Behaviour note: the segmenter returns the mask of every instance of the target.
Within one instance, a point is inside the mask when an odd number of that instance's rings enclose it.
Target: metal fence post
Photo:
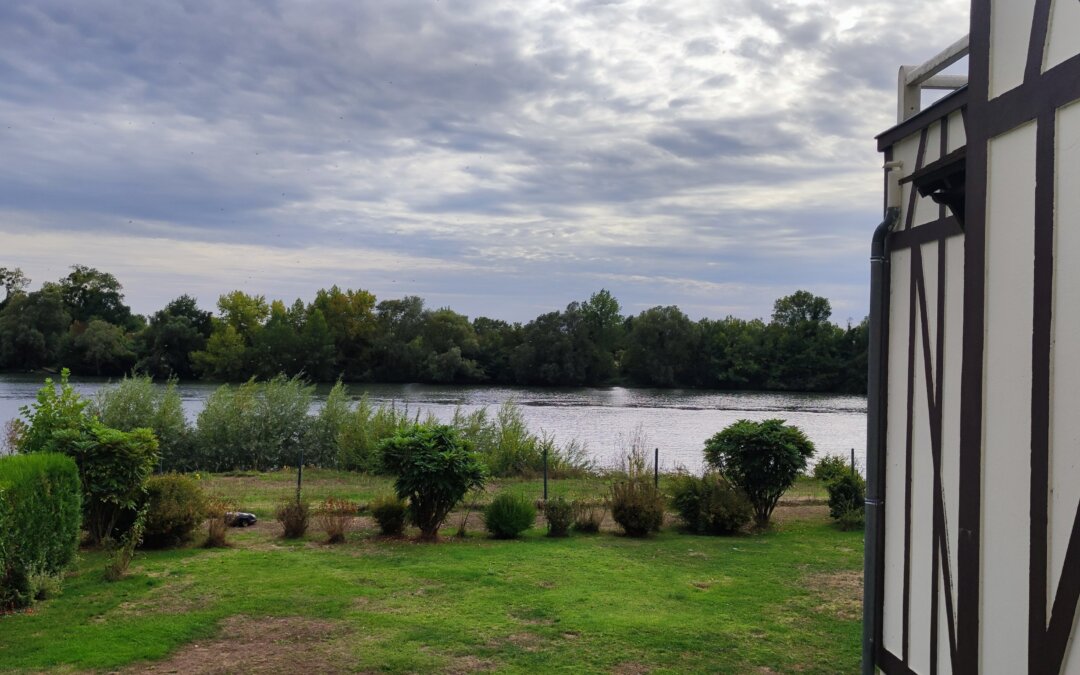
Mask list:
[[[654,452],[654,486],[658,488],[659,476],[658,469],[658,465],[659,449],[655,447]]]
[[[302,478],[303,470],[303,448],[301,445],[298,466],[298,470],[296,494],[296,500],[298,506],[301,501]]]
[[[548,449],[546,446],[543,450],[543,498],[546,503],[548,497]]]

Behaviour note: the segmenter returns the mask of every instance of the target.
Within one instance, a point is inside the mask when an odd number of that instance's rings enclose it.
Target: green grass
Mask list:
[[[369,529],[351,533],[346,544],[327,547],[313,530],[306,541],[284,542],[271,526],[232,532],[233,548],[223,550],[186,549],[138,554],[126,579],[112,584],[102,581],[103,555],[86,551],[59,597],[39,603],[31,613],[0,616],[0,666],[9,670],[111,670],[165,658],[193,658],[193,644],[210,651],[225,649],[219,635],[224,625],[252,627],[237,643],[262,651],[261,669],[284,671],[300,666],[391,672],[464,671],[483,668],[503,672],[855,672],[859,659],[858,578],[862,552],[861,533],[842,533],[826,521],[823,507],[780,508],[779,523],[768,533],[725,538],[689,536],[669,529],[648,540],[633,540],[609,533],[549,540],[535,527],[519,541],[495,541],[481,537],[479,518],[470,537],[433,544],[379,539]],[[288,474],[208,478],[205,483],[259,512],[290,491]],[[343,474],[311,472],[308,497],[329,494],[364,501],[389,487],[387,481]],[[273,616],[318,619],[293,649],[257,636]],[[559,481],[560,489],[583,495],[595,488],[586,482]],[[508,487],[529,492],[539,483],[519,480]]]
[[[261,517],[272,517],[277,502],[295,497],[297,477],[295,468],[269,472],[241,472],[226,474],[202,474],[200,484],[208,493],[227,497],[236,502],[237,508],[254,513]],[[363,506],[379,495],[393,493],[393,478],[384,476],[376,476],[324,469],[305,469],[302,482],[304,498],[311,502],[320,502],[331,496],[358,502]],[[563,496],[568,499],[589,498],[603,498],[608,495],[609,479],[603,476],[598,477],[549,480],[548,497]],[[536,500],[543,497],[543,478],[522,479],[490,479],[485,493],[477,501],[486,502],[497,492],[510,491]],[[820,481],[807,477],[800,477],[784,497],[784,503],[827,504],[828,495]],[[660,475],[660,487],[665,490],[671,477]]]

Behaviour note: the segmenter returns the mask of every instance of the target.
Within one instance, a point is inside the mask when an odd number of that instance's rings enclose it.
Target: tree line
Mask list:
[[[237,290],[219,297],[216,315],[199,307],[193,296],[181,295],[150,316],[136,315],[124,302],[123,287],[112,274],[77,264],[66,277],[28,292],[29,281],[20,269],[0,268],[5,297],[0,304],[0,370],[25,371],[66,367],[76,374],[116,376],[133,371],[160,378],[236,381],[300,375],[313,381],[475,383],[562,386],[633,385],[638,386],[865,393],[867,321],[842,327],[832,323],[830,301],[803,290],[777,300],[770,320],[727,318],[692,320],[676,306],[658,306],[628,316],[607,289],[522,324],[485,317],[469,318],[448,308],[430,309],[417,295],[378,301],[370,291],[333,288],[319,290],[309,303],[298,299],[290,305]]]

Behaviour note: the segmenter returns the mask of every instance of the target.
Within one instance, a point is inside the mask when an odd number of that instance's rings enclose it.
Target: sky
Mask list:
[[[769,317],[775,299],[803,288],[832,300],[834,322],[860,321],[867,313],[869,239],[881,215],[881,161],[873,137],[895,123],[896,68],[925,61],[968,31],[966,0],[362,0],[267,1],[6,0],[0,4],[0,267],[21,267],[36,287],[83,263],[115,274],[135,312],[151,313],[184,292],[211,310],[220,294],[236,289],[291,301],[332,285],[370,290],[381,300],[414,295],[469,315],[524,321],[608,288],[630,315],[656,305],[677,305],[692,317]]]

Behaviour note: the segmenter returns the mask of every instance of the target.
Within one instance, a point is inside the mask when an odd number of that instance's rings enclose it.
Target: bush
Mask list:
[[[51,378],[46,378],[44,386],[37,392],[35,404],[21,407],[20,412],[26,421],[18,438],[18,450],[25,453],[36,452],[57,452],[53,442],[55,433],[62,430],[78,430],[86,420],[84,410],[89,402],[76,393],[68,380],[70,374],[68,369],[62,369],[59,391]]]
[[[351,412],[347,389],[339,380],[331,389],[319,411],[310,421],[304,441],[304,464],[325,467],[338,466],[338,439],[342,429]]]
[[[409,516],[413,524],[420,528],[422,537],[428,539],[436,538],[440,527],[451,510],[469,490],[482,488],[486,476],[486,469],[470,446],[462,441],[453,427],[442,425],[415,425],[382,442],[380,448],[385,466],[396,475],[395,490],[399,498],[409,500]]]
[[[624,461],[625,479],[614,482],[611,487],[611,507],[613,519],[621,526],[627,535],[635,537],[642,537],[659,530],[662,524],[664,511],[664,497],[656,486],[652,475],[648,468],[647,460],[643,450],[636,446],[629,453]]]
[[[472,443],[492,475],[505,477],[514,476],[534,476],[542,474],[544,467],[544,455],[546,451],[549,476],[557,478],[579,476],[591,471],[593,466],[583,446],[573,441],[562,448],[558,447],[551,436],[534,434],[528,429],[522,409],[510,399],[500,406],[493,419],[485,407],[468,414],[457,409],[452,423],[466,440]]]
[[[307,435],[312,418],[308,414],[314,389],[299,379],[279,376],[265,382],[250,381],[238,386],[224,385],[213,392],[198,417],[195,435],[195,455],[198,468],[214,471],[247,470],[266,470],[287,465],[294,466],[299,459],[299,450]]]
[[[836,518],[838,526],[844,531],[861,530],[865,528],[865,512],[864,508],[852,508],[842,513]]]
[[[848,525],[854,524],[853,514],[858,513],[858,527],[862,527],[862,516],[864,508],[866,485],[864,480],[859,474],[844,473],[826,485],[828,491],[830,516],[838,521],[846,518]]]
[[[566,537],[575,519],[575,505],[560,496],[543,502],[543,513],[548,527],[548,536],[555,537]]]
[[[108,428],[95,420],[84,421],[80,429],[62,429],[53,434],[52,446],[74,459],[79,471],[83,501],[83,525],[89,534],[91,543],[99,544],[107,537],[123,536],[123,532],[117,532],[117,526],[123,517],[136,511],[145,499],[145,484],[157,462],[157,441],[150,429],[138,429],[128,432]]]
[[[155,385],[150,377],[146,376],[126,377],[115,385],[99,391],[89,409],[105,426],[123,431],[131,431],[137,428],[150,428],[159,442],[159,466],[168,471],[196,469],[192,452],[192,433],[184,411],[176,380],[170,380],[164,388]]]
[[[0,611],[25,606],[57,586],[64,570],[74,560],[77,551],[81,516],[81,493],[77,467],[71,459],[62,455],[41,453],[29,455],[0,458]]]
[[[574,517],[573,530],[582,533],[598,533],[609,508],[608,503],[602,500],[579,499],[572,502]]]
[[[301,538],[307,531],[310,518],[310,507],[306,502],[294,500],[290,498],[281,502],[276,509],[275,514],[276,519],[283,527],[283,537],[289,539]]]
[[[536,517],[536,508],[526,497],[509,493],[501,493],[494,498],[484,511],[485,527],[492,536],[498,539],[511,539],[515,538],[534,524]]]
[[[380,528],[381,534],[388,536],[398,536],[402,534],[408,513],[408,503],[394,495],[386,495],[376,498],[370,505],[371,513]]]
[[[690,531],[700,534],[728,534],[737,531],[749,522],[753,514],[751,505],[745,495],[717,473],[707,473],[701,478],[685,474],[676,476],[673,481],[671,503]]]
[[[345,536],[351,522],[358,510],[358,505],[350,501],[329,496],[318,508],[316,517],[320,528],[327,534],[329,544],[338,543],[345,541]]]
[[[812,473],[813,477],[826,485],[841,476],[852,473],[852,469],[844,457],[837,455],[825,455],[819,459],[813,468]]]
[[[206,504],[207,526],[207,537],[204,543],[204,548],[222,548],[228,546],[227,535],[229,527],[227,513],[237,510],[234,503],[219,497],[214,497],[207,500]]]
[[[814,452],[814,445],[797,427],[785,425],[783,420],[771,419],[760,422],[739,420],[706,441],[705,454],[707,462],[735,486],[743,490],[753,506],[755,520],[759,526],[767,525],[772,512],[783,493],[792,485]]]
[[[339,465],[344,468],[372,473],[380,473],[385,471],[382,461],[380,446],[385,440],[410,427],[407,407],[399,411],[394,405],[374,407],[365,393],[355,408],[344,417],[337,437]]]
[[[196,481],[190,477],[173,473],[149,477],[146,484],[146,503],[147,507],[142,544],[148,548],[162,548],[176,545],[190,540],[195,529],[199,526],[206,516],[206,497]]]

